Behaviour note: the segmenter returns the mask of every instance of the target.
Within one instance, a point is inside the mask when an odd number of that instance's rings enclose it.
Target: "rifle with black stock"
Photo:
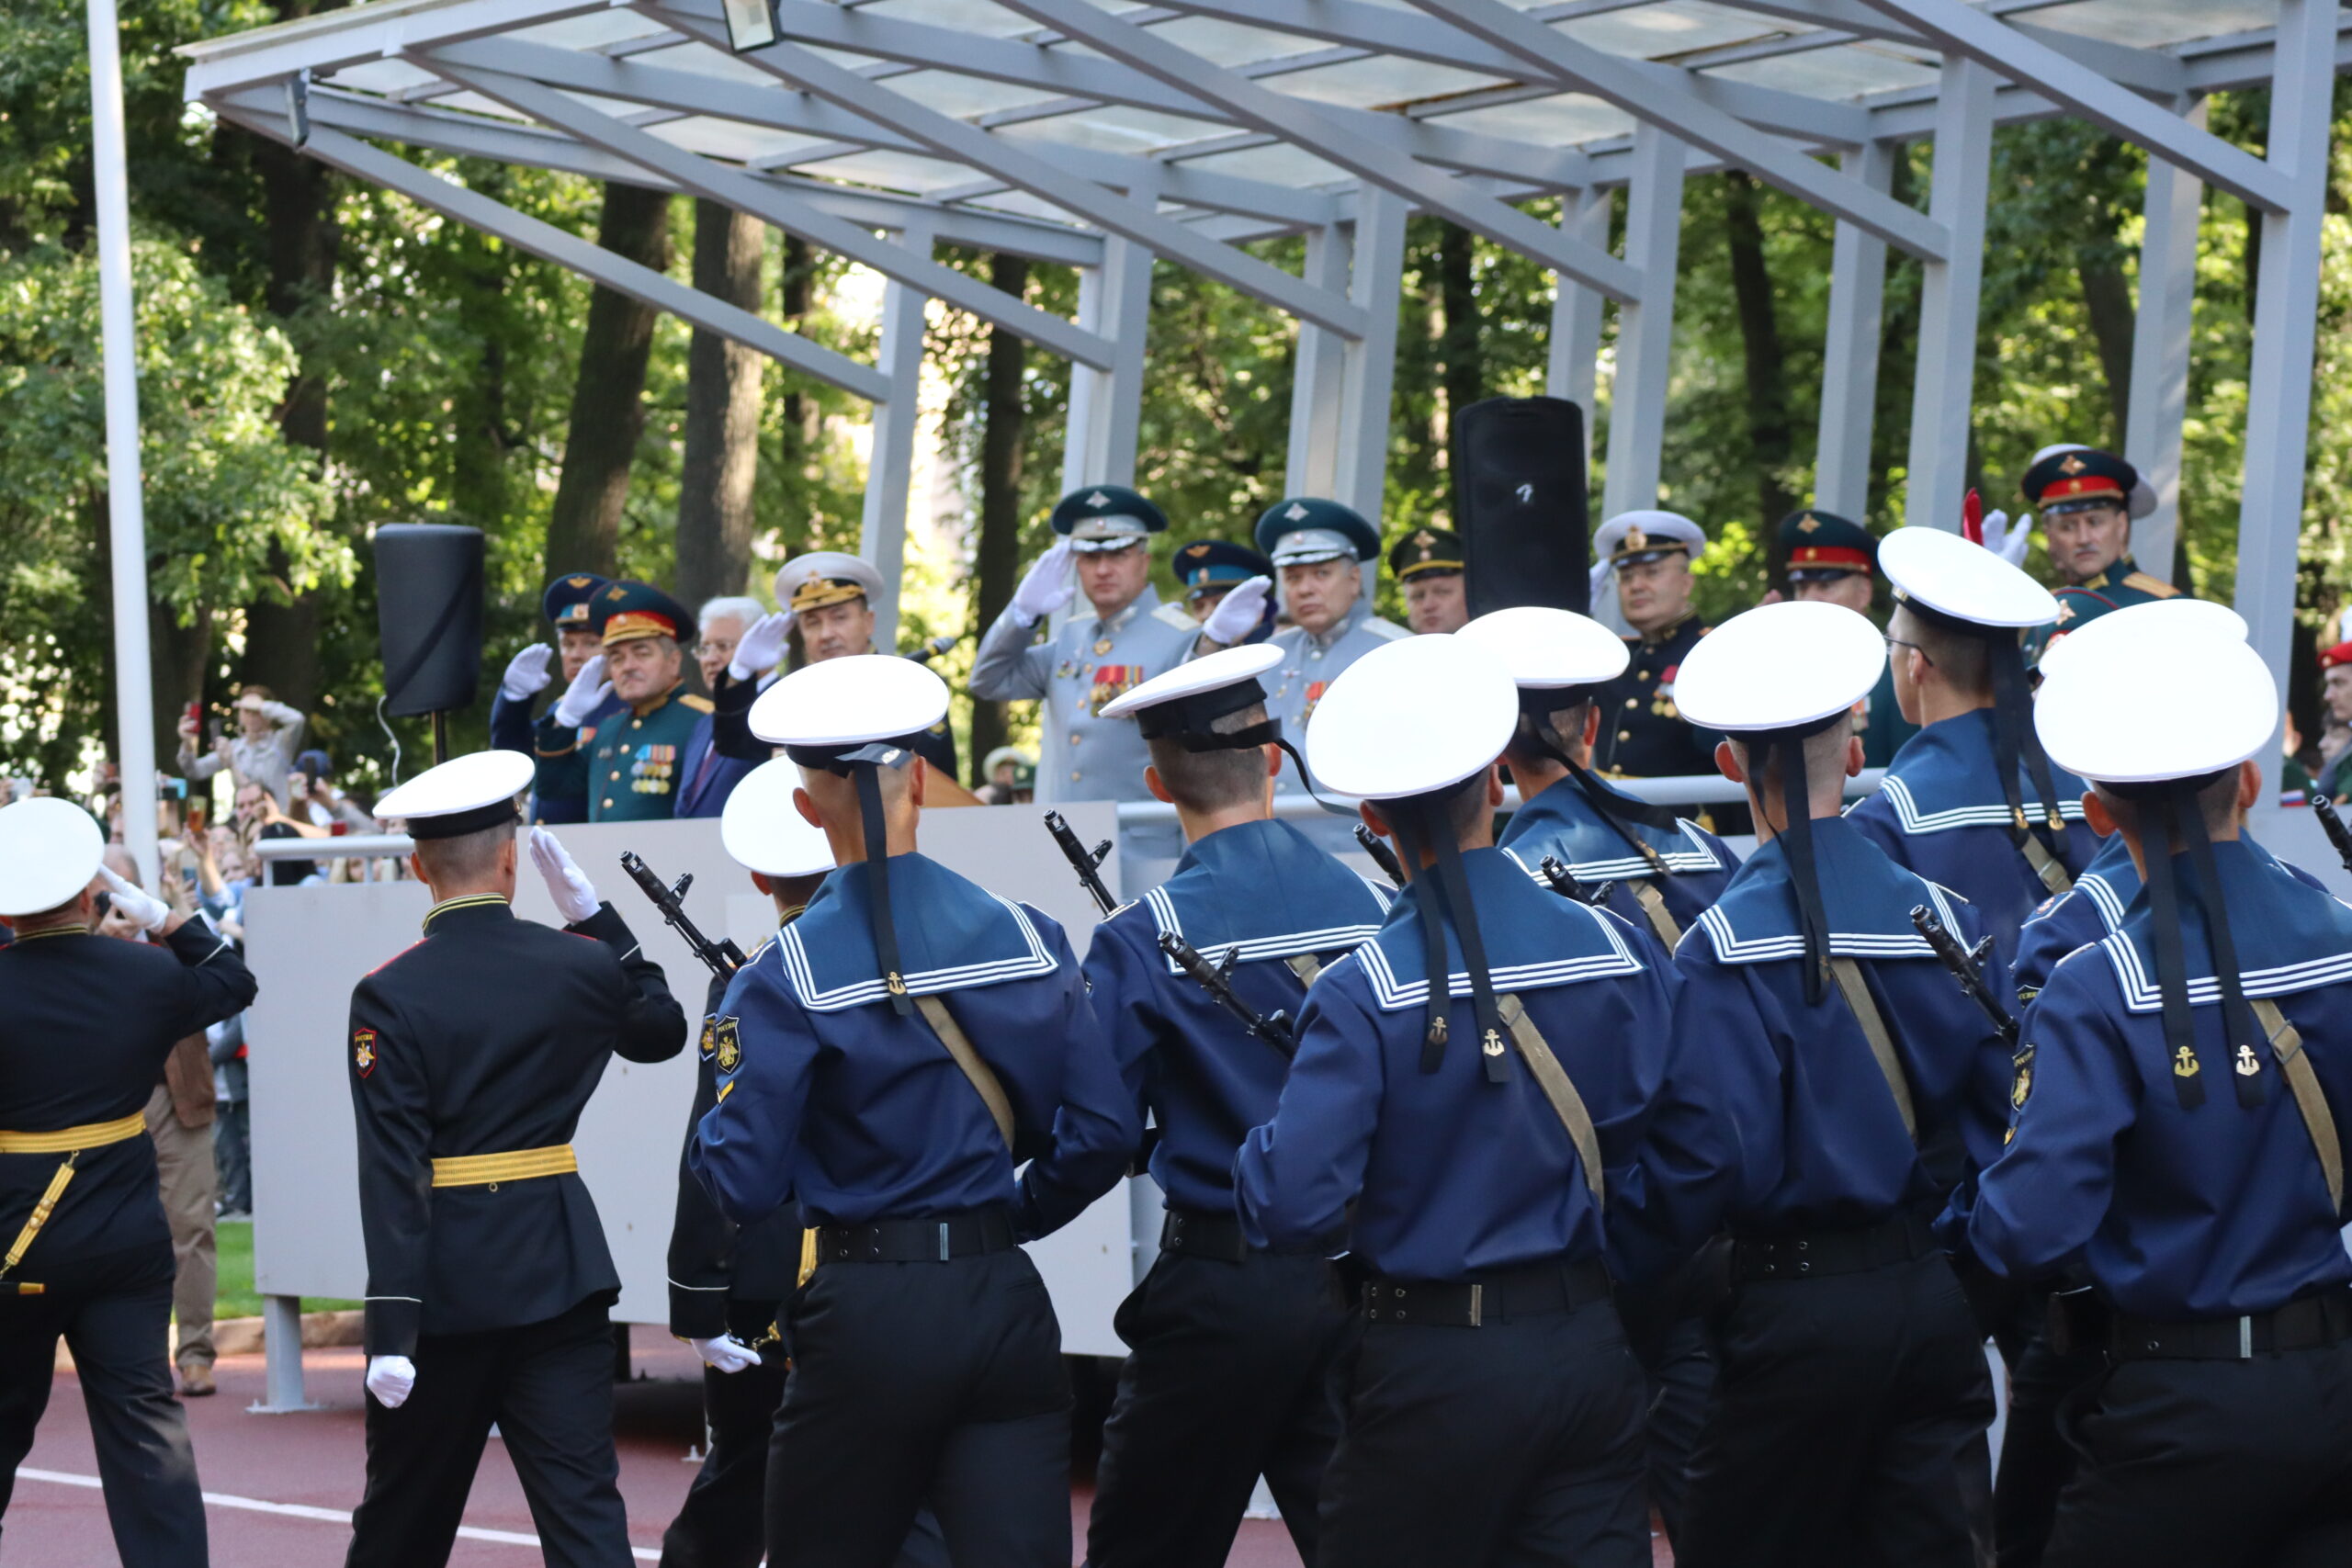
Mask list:
[[[1615,883],[1610,880],[1589,884],[1580,881],[1554,856],[1546,854],[1541,861],[1540,869],[1554,891],[1567,898],[1597,908],[1604,907],[1613,893]]]
[[[1355,838],[1364,852],[1374,862],[1376,867],[1393,885],[1400,889],[1406,886],[1406,878],[1400,863],[1392,848],[1382,839],[1359,820],[1353,829]]]
[[[1058,811],[1048,810],[1044,815],[1045,825],[1103,916],[1111,915],[1118,907],[1100,874],[1099,867],[1113,847],[1112,840],[1105,839],[1091,852],[1085,848]]]
[[[2347,828],[2331,799],[2315,790],[2312,797],[2312,807],[2329,840],[2347,872],[2352,872],[2352,829]]]
[[[1990,936],[1984,938],[1973,951],[1963,947],[1958,939],[1926,905],[1916,906],[1909,913],[1913,925],[1993,1025],[2005,1043],[2015,1047],[2019,1035],[2019,1022],[1984,983],[1981,966],[1994,947]]]
[[[673,886],[666,886],[634,852],[624,852],[619,859],[622,866],[671,927],[677,931],[694,955],[721,980],[729,979],[746,961],[745,955],[730,939],[723,938],[715,942],[705,936],[684,910],[682,901],[693,883],[693,874],[683,874]]]

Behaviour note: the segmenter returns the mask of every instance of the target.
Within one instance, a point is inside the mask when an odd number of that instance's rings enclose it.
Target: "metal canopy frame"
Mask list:
[[[1924,291],[1910,434],[1908,521],[1951,526],[1967,445],[1993,129],[2060,113],[2087,118],[2151,154],[2127,449],[2160,496],[2135,538],[2143,561],[2165,573],[2176,535],[2199,204],[2208,185],[2247,202],[2263,226],[2239,547],[2239,609],[2284,687],[2305,461],[2333,74],[2352,65],[2352,28],[2333,0],[772,0],[779,42],[731,55],[719,0],[381,0],[188,47],[187,96],[214,111],[872,402],[877,423],[861,548],[894,584],[900,571],[925,305],[937,298],[1073,361],[1066,483],[1132,479],[1154,263],[1188,266],[1297,320],[1300,337],[1286,476],[1379,520],[1406,218],[1434,212],[1555,271],[1548,389],[1591,404],[1605,300],[1619,307],[1605,508],[1654,504],[1671,358],[1679,217],[1686,181],[1734,166],[1837,220],[1815,486],[1825,506],[1863,507],[1889,248],[1922,264]],[[888,278],[877,364],[861,364],[485,197],[387,145],[571,172],[714,199],[872,267]],[[933,260],[939,242],[1012,252],[1080,269],[1079,319],[1054,317]],[[2207,95],[2253,85],[2272,89],[2267,158],[2252,157],[2204,129]],[[1926,211],[1895,200],[1891,176],[1904,143],[1935,145]],[[1304,272],[1293,275],[1242,247],[1278,235],[1305,236]],[[1610,251],[1611,192],[1629,191],[1623,250]],[[1563,200],[1556,226],[1515,205],[1537,195]]]

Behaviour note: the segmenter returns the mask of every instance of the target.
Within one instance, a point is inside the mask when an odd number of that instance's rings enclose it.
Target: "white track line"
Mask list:
[[[268,1514],[350,1526],[352,1516],[348,1511],[205,1492],[201,1500],[209,1506]],[[456,1533],[459,1539],[537,1548],[542,1544],[536,1534],[460,1526]],[[99,1477],[22,1467],[17,1472],[17,1478],[91,1489],[101,1487]],[[633,1558],[658,1562],[661,1553],[657,1549],[632,1547]]]

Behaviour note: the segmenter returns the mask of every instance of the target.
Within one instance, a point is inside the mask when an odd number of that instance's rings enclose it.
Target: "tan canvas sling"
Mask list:
[[[1498,1014],[1536,1082],[1573,1142],[1595,1205],[1605,1202],[1605,1186],[1596,1128],[1586,1106],[1575,1086],[1515,994],[1506,994],[1498,999]]]

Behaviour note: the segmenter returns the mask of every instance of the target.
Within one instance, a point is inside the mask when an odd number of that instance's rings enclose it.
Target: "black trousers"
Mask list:
[[[768,1560],[773,1568],[890,1568],[926,1499],[936,1517],[955,1568],[1060,1568],[1070,1561],[1069,1466],[1070,1394],[1054,1313],[1042,1279],[1025,1253],[1014,1249],[936,1262],[825,1262],[795,1297],[786,1331],[795,1357],[771,1439],[767,1474]]]
[[[1325,1476],[1318,1562],[1327,1568],[1518,1568],[1566,1564],[1580,1568],[1646,1568],[1652,1558],[1642,1483],[1645,1385],[1611,1303],[1600,1300],[1566,1313],[1537,1314],[1475,1328],[1357,1322],[1338,1365],[1343,1429]]]
[[[555,1318],[511,1329],[421,1337],[414,1357],[417,1382],[408,1399],[395,1410],[367,1401],[367,1490],[356,1513],[346,1568],[435,1568],[447,1561],[491,1426],[497,1425],[526,1495],[549,1568],[633,1568],[612,1433],[613,1340],[604,1299],[591,1298]]]
[[[1695,1281],[1679,1276],[1658,1287],[1619,1287],[1616,1301],[1629,1345],[1644,1373],[1648,1401],[1645,1430],[1645,1471],[1648,1495],[1671,1541],[1679,1540],[1689,1484],[1689,1467],[1711,1402],[1715,1372],[1704,1319],[1695,1304]]]
[[[1316,1562],[1317,1502],[1324,1472],[1340,1427],[1329,1377],[1348,1323],[1330,1265],[1321,1257],[1250,1254],[1238,1261],[1164,1251],[1115,1315],[1115,1329],[1129,1347],[1107,1423],[1087,1542],[1091,1568],[1222,1568],[1259,1476],[1265,1476],[1303,1562]]]
[[[2105,1354],[2096,1346],[2062,1354],[2050,1342],[2045,1325],[2048,1293],[2035,1291],[2011,1330],[1996,1337],[2007,1370],[2009,1401],[1994,1493],[1994,1530],[1998,1568],[2041,1568],[2062,1492],[2076,1472],[2076,1456],[2060,1430],[2061,1410],[2077,1392],[2098,1382],[2107,1368]]]
[[[214,1147],[221,1211],[228,1213],[251,1213],[252,1204],[250,1149],[250,1109],[248,1101],[221,1101],[216,1108]]]
[[[2062,1424],[2080,1453],[2081,1466],[2063,1495],[2044,1561],[2052,1568],[2337,1568],[2352,1560],[2352,1343],[2238,1360],[2134,1360],[2122,1362],[2081,1395]]]
[[[0,1517],[4,1517],[18,1467],[28,1451],[51,1391],[56,1343],[62,1336],[73,1354],[82,1387],[113,1539],[124,1568],[200,1568],[208,1560],[206,1519],[184,1412],[175,1398],[166,1348],[175,1269],[170,1247],[161,1244],[101,1258],[61,1273],[43,1269],[38,1243],[0,1292]],[[20,1274],[45,1286],[38,1295],[16,1292]]]
[[[1718,1324],[1716,1397],[1696,1451],[1678,1562],[1685,1568],[1971,1568],[1974,1555],[1957,1472],[1962,1447],[1989,1422],[1994,1409],[1989,1376],[1972,1312],[1947,1261],[1933,1256],[1850,1274],[1741,1283]]]

